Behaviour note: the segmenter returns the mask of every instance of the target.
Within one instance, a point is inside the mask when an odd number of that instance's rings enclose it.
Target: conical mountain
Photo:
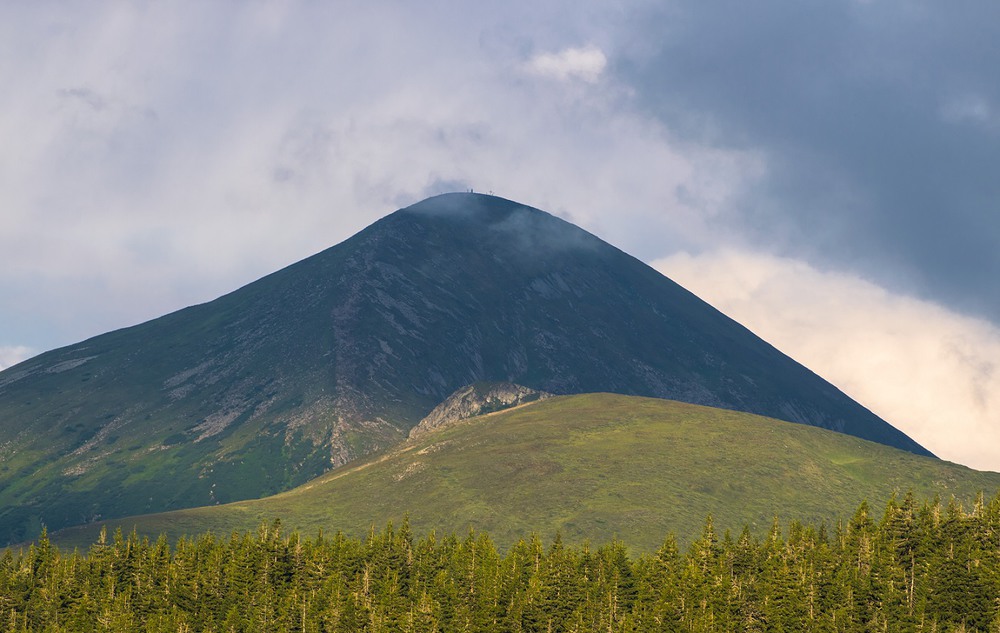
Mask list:
[[[214,301],[41,355],[0,373],[0,477],[0,537],[16,540],[32,535],[41,522],[53,528],[105,518],[256,497],[286,489],[353,458],[395,444],[436,405],[460,387],[480,381],[505,381],[556,394],[603,391],[660,397],[750,412],[831,429],[921,454],[926,450],[805,368],[646,265],[584,231],[547,213],[496,197],[462,193],[435,197],[391,214],[342,243]]]

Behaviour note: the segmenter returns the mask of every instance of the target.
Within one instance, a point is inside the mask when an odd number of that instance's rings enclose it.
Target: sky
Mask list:
[[[341,241],[389,212],[434,194],[471,188],[523,202],[572,221],[668,275],[833,383],[944,459],[1000,472],[1000,79],[1000,5],[992,0],[946,3],[916,0],[771,0],[507,2],[500,5],[437,1],[56,2],[0,3],[0,324],[0,366],[218,296]]]

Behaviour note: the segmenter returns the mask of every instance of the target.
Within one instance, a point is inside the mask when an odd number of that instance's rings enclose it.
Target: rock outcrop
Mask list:
[[[484,382],[468,385],[458,390],[436,407],[410,431],[409,437],[414,438],[434,430],[442,428],[452,423],[473,417],[490,413],[551,397],[551,394],[508,382]]]

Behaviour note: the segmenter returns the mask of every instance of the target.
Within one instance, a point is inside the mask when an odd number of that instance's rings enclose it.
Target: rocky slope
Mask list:
[[[487,382],[468,385],[459,389],[436,407],[409,432],[409,437],[413,438],[456,422],[477,416],[507,409],[527,403],[551,397],[551,394],[508,382],[492,383]]]

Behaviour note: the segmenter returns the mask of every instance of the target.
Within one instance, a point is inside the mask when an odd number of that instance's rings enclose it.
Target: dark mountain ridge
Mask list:
[[[811,372],[651,268],[588,233],[547,213],[493,196],[447,193],[393,213],[338,245],[211,302],[49,352],[0,373],[0,509],[0,535],[18,541],[44,522],[53,528],[105,518],[262,496],[297,485],[324,471],[396,443],[434,407],[461,386],[484,381],[510,382],[557,394],[601,391],[660,397],[749,412],[831,429],[924,455],[927,451]]]

